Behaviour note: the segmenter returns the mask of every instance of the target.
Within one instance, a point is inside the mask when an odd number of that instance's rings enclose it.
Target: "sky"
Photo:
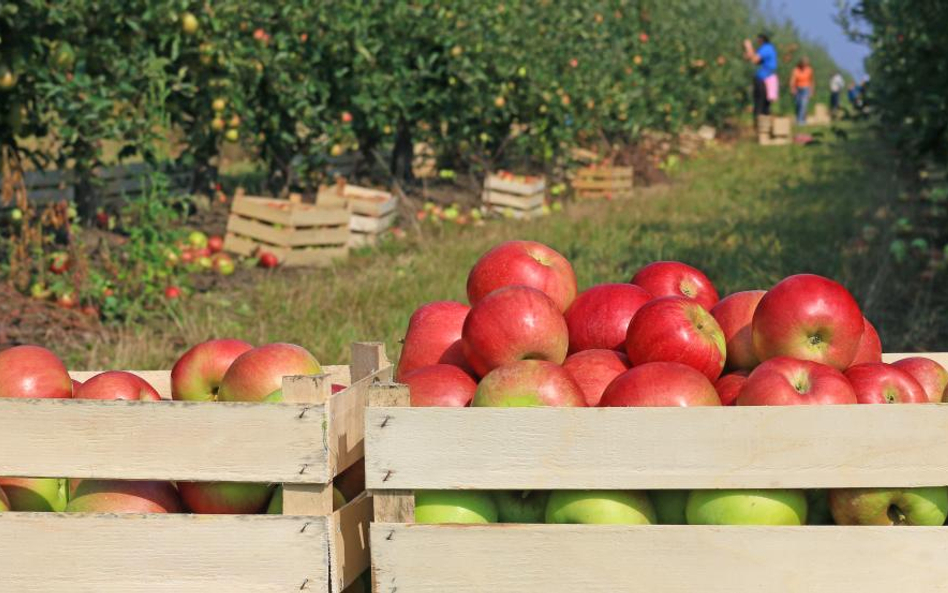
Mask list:
[[[851,42],[833,18],[836,13],[836,0],[772,0],[764,5],[771,14],[790,18],[801,32],[809,39],[820,42],[826,47],[838,64],[860,79],[864,74],[863,58],[870,52],[866,46]]]

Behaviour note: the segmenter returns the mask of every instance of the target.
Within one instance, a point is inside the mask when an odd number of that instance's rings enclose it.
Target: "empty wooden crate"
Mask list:
[[[209,591],[314,591],[337,593],[358,580],[369,564],[367,530],[372,514],[372,501],[365,491],[334,512],[333,481],[363,458],[363,420],[368,388],[378,380],[390,380],[392,372],[381,344],[354,344],[352,365],[326,366],[320,376],[284,377],[284,403],[146,402],[83,400],[1,400],[0,467],[1,476],[64,476],[87,479],[283,483],[283,515],[96,514],[0,512],[0,541],[6,542],[2,563],[3,591],[159,592],[202,593]],[[168,398],[171,382],[169,371],[136,372]],[[95,373],[77,372],[71,376],[82,381]]]
[[[545,178],[532,176],[520,176],[502,171],[495,174],[488,175],[485,181],[482,201],[490,210],[512,218],[525,219],[535,218],[544,214],[546,183]]]
[[[284,266],[318,266],[329,265],[335,259],[343,258],[348,254],[349,230],[349,211],[342,207],[326,208],[297,201],[247,196],[239,191],[234,198],[227,226],[225,249],[246,256],[255,255],[259,250],[272,252]]]
[[[653,593],[883,593],[895,590],[942,591],[948,581],[948,567],[940,558],[948,548],[948,527],[619,525],[591,524],[422,525],[414,522],[414,490],[622,490],[818,488],[942,486],[948,483],[948,405],[818,405],[806,406],[571,408],[411,408],[405,385],[377,385],[372,391],[366,417],[366,480],[376,508],[371,533],[375,593],[481,593],[607,593],[633,591]],[[924,355],[946,364],[948,354]],[[886,362],[908,356],[889,354]]]
[[[758,116],[757,125],[758,140],[761,145],[784,145],[792,143],[792,128],[793,124],[791,118],[787,117],[767,116]]]
[[[577,170],[572,181],[572,188],[577,199],[610,199],[628,198],[633,195],[634,173],[633,166],[625,167],[606,165],[592,165]]]
[[[391,227],[396,219],[397,198],[391,192],[345,184],[343,191],[351,216],[350,223],[350,245],[355,246],[369,245],[375,243],[379,235]]]

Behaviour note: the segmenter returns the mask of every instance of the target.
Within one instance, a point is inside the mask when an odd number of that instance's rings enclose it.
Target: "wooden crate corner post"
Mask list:
[[[318,484],[283,484],[283,515],[326,516],[333,513],[333,494],[331,481]],[[325,412],[321,405],[326,403],[331,395],[331,384],[326,376],[290,376],[283,379],[283,395],[285,403],[313,404],[315,408],[307,409],[305,413]],[[300,472],[312,471],[317,468],[300,467]]]

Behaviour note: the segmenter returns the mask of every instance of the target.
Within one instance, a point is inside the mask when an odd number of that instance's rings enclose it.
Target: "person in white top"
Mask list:
[[[831,97],[830,104],[831,112],[834,113],[839,109],[840,104],[839,102],[841,93],[845,86],[845,81],[842,75],[838,72],[836,72],[831,79],[830,84]]]

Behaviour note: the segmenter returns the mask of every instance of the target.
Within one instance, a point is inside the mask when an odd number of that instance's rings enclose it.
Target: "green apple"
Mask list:
[[[275,490],[266,511],[267,514],[272,514],[283,515],[283,486],[279,485]],[[343,506],[348,502],[343,494],[334,486],[333,489],[333,511],[337,510]]]
[[[828,491],[824,489],[814,489],[805,491],[808,507],[807,525],[833,525],[833,520],[829,504]]]
[[[8,500],[3,490],[0,488],[0,512],[6,512],[10,511],[10,505]]]
[[[499,523],[543,523],[549,495],[549,491],[522,491],[518,490],[508,491],[493,491],[494,498],[498,511]]]
[[[546,522],[553,524],[622,524],[633,525],[654,524],[657,520],[655,510],[645,491],[606,490],[594,491],[571,491],[555,491],[550,494],[546,510]]]
[[[649,496],[655,509],[658,523],[668,525],[683,525],[687,524],[685,511],[690,490],[654,490],[649,492]]]
[[[806,524],[807,508],[806,496],[802,490],[693,490],[689,496],[686,509],[687,524],[694,525],[802,525]]]
[[[498,519],[498,510],[491,493],[478,491],[436,491],[420,490],[415,492],[415,522],[421,524],[466,523],[470,524],[487,523],[496,523]]]
[[[887,525],[940,526],[944,524],[948,515],[948,487],[897,488],[856,488],[831,490],[829,494],[829,504],[834,519],[838,525]]]
[[[67,496],[66,481],[54,478],[0,478],[0,486],[6,494],[9,501],[11,510],[25,512],[63,512],[67,503]]]

